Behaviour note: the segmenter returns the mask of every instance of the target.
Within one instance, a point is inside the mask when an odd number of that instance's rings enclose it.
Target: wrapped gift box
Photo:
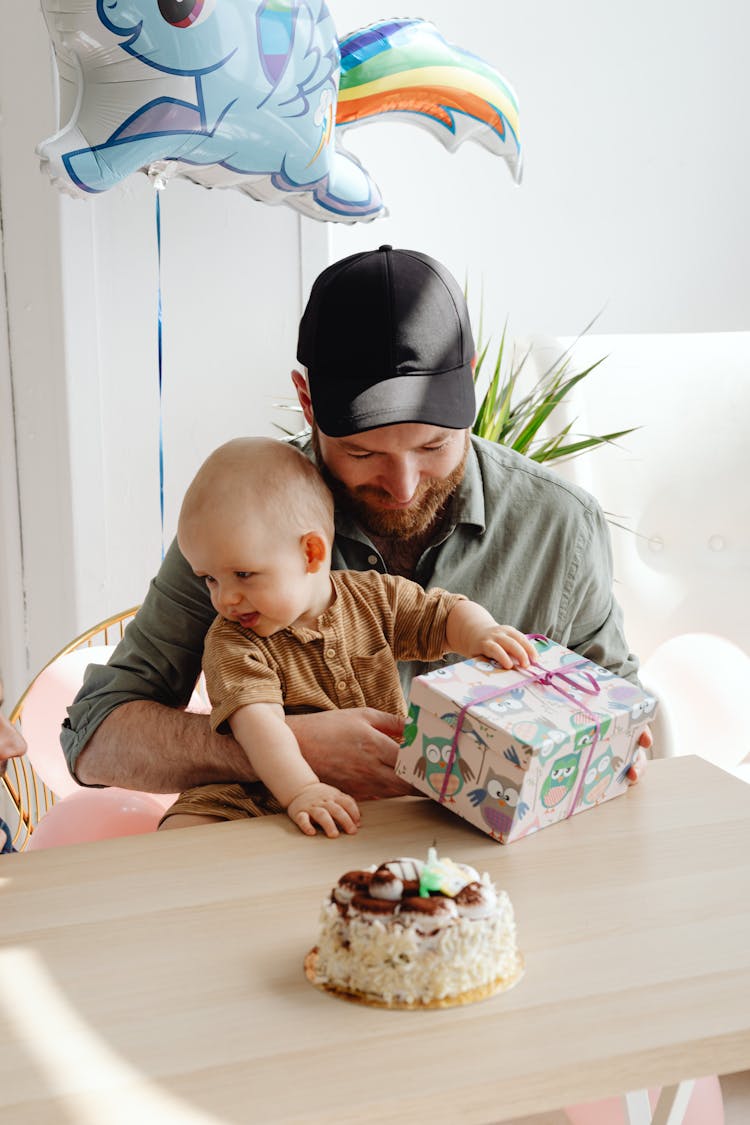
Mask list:
[[[636,754],[639,736],[654,714],[657,701],[637,687],[566,648],[543,637],[533,637],[538,656],[531,668],[505,671],[489,660],[471,659],[435,670],[412,681],[409,716],[395,771],[415,786],[500,842],[507,843],[624,793],[628,786],[626,774]]]

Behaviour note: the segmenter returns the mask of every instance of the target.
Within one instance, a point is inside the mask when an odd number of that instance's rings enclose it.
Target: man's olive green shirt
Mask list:
[[[437,541],[422,554],[413,577],[425,588],[438,587],[464,595],[486,607],[498,622],[513,625],[525,632],[544,634],[627,679],[635,680],[639,663],[627,648],[620,609],[612,593],[612,560],[608,526],[595,498],[532,461],[500,445],[473,437],[465,472]],[[62,731],[62,746],[73,774],[78,755],[103,719],[121,703],[150,699],[177,708],[186,706],[200,672],[204,638],[215,616],[204,580],[195,577],[174,541],[138,612],[107,665],[91,665]],[[362,530],[347,515],[337,512],[332,568],[387,571],[383,558]],[[401,664],[402,680],[406,697],[412,677],[428,669],[428,664]]]

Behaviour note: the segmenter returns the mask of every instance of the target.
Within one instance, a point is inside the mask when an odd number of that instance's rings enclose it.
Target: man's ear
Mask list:
[[[291,376],[303,414],[306,423],[311,427],[314,421],[312,408],[312,404],[306,377],[303,373],[295,369],[292,371]]]
[[[306,562],[306,569],[308,573],[316,573],[325,562],[328,554],[328,547],[323,537],[318,532],[308,532],[303,536],[301,540]]]

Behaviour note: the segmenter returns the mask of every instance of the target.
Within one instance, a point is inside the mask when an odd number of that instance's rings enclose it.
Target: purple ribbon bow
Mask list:
[[[600,693],[600,685],[589,672],[582,673],[588,681],[587,687],[573,680],[560,669],[548,670],[533,661],[529,669],[515,669],[529,680],[530,684],[553,689],[583,711],[594,725],[594,733],[584,769],[579,772],[579,783],[566,817],[571,816],[577,805],[584,780],[599,738],[601,724],[598,716],[562,687],[561,682],[592,697]],[[451,772],[458,750],[458,743],[466,714],[475,705],[494,701],[517,687],[517,683],[513,683],[497,689],[488,685],[480,686],[472,696],[459,710],[443,781],[438,799],[439,804],[444,802]],[[583,658],[566,666],[567,672],[590,662]],[[546,640],[548,638],[533,634],[529,638]]]

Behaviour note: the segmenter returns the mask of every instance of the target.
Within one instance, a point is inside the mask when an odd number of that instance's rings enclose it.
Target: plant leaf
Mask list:
[[[604,356],[578,372],[572,367],[574,346],[597,321],[595,316],[568,348],[552,362],[525,393],[518,394],[520,377],[531,352],[531,347],[518,359],[514,349],[509,359],[507,352],[507,319],[503,327],[488,386],[479,407],[473,429],[477,435],[507,446],[539,463],[560,461],[574,457],[605,444],[611,444],[633,432],[637,427],[600,435],[583,435],[576,439],[572,429],[575,421],[568,421],[556,432],[540,438],[539,431],[571,394],[576,386],[591,375],[608,357]],[[489,341],[480,348],[474,375],[475,382],[481,370],[491,361]],[[483,325],[483,315],[480,319],[480,330]]]

